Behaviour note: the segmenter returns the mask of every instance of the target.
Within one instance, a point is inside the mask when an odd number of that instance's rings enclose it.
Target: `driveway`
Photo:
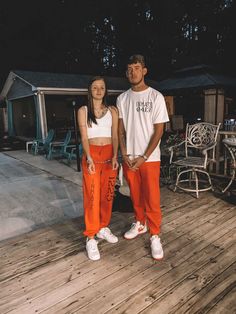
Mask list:
[[[81,174],[74,169],[58,161],[54,160],[48,161],[42,156],[34,156],[22,150],[18,150],[5,153],[0,153],[0,240],[6,239],[38,228],[44,226],[52,224],[83,215]]]

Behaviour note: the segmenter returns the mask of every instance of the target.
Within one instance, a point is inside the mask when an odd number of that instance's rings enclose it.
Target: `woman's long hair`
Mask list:
[[[108,107],[107,100],[107,85],[105,80],[104,77],[100,76],[94,76],[90,81],[88,87],[88,95],[87,114],[87,122],[89,127],[93,126],[92,125],[92,122],[96,124],[97,124],[96,117],[95,118],[93,99],[91,89],[92,83],[95,81],[100,80],[104,81],[105,85],[105,93],[102,102],[105,107]]]

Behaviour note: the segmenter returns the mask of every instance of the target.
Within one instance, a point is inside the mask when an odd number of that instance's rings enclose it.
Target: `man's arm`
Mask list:
[[[164,123],[157,123],[159,124],[154,124],[154,132],[143,155],[134,159],[133,162],[132,168],[134,171],[138,169],[145,161],[146,156],[148,158],[157,146],[163,134],[164,127]]]
[[[157,146],[163,134],[164,127],[164,123],[157,123],[159,124],[154,124],[154,132],[152,136],[145,152],[144,153],[145,156],[149,157],[154,150]]]

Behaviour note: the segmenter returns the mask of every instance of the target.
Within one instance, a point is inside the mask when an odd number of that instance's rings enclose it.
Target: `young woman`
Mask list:
[[[83,175],[83,199],[84,207],[85,227],[84,235],[87,236],[86,244],[86,248],[89,259],[94,260],[100,259],[100,255],[95,237],[104,239],[110,243],[116,243],[119,239],[113,235],[108,227],[111,218],[114,189],[117,173],[118,164],[117,160],[118,146],[118,112],[116,107],[108,106],[106,102],[107,90],[104,78],[97,76],[92,79],[88,88],[88,105],[81,107],[78,111],[78,121],[83,149],[82,167]]]

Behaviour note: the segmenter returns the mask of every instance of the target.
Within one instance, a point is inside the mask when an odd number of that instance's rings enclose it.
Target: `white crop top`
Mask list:
[[[96,118],[97,123],[96,125],[93,121],[92,124],[92,126],[90,128],[87,124],[87,133],[88,139],[100,137],[111,137],[112,119],[112,115],[110,110],[108,109],[106,113],[103,117],[98,119]],[[87,112],[87,108],[86,106],[86,110]]]

